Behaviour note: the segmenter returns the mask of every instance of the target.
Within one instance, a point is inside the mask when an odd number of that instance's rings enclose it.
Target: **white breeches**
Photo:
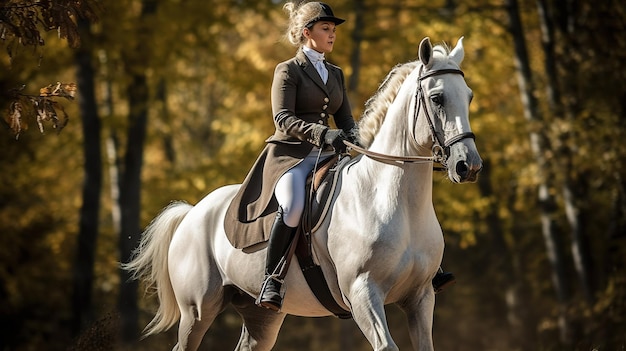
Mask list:
[[[318,148],[314,148],[302,161],[287,171],[278,181],[274,193],[279,205],[283,212],[283,220],[286,225],[290,227],[297,227],[299,223],[302,214],[304,210],[306,197],[305,190],[306,181],[307,177],[314,168],[319,156],[319,162],[335,154],[331,151],[325,151],[320,154]]]

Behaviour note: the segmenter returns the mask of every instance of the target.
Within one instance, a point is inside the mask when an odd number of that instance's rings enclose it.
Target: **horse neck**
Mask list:
[[[417,205],[432,205],[432,185],[433,167],[431,162],[419,163],[389,164],[374,160],[365,155],[358,164],[357,171],[363,182],[371,182],[368,187],[375,187],[378,194],[385,194],[377,201],[413,206],[423,208]],[[400,156],[431,156],[424,151],[430,148],[416,146],[415,136],[410,134],[413,126],[409,126],[413,111],[409,98],[405,98],[404,101],[397,100],[390,106],[386,117],[369,150],[379,153]]]
[[[402,156],[431,156],[432,137],[430,139],[430,128],[424,115],[424,109],[427,106],[422,106],[419,117],[415,115],[419,103],[416,96],[417,86],[417,72],[421,71],[417,67],[412,74],[407,77],[396,97],[386,111],[386,115],[369,149],[371,151],[389,155]]]
[[[391,221],[399,215],[408,215],[408,222],[412,223],[423,217],[419,215],[432,209],[432,180],[433,172],[431,163],[419,164],[389,164],[380,162],[362,155],[355,164],[348,168],[343,181],[349,183],[345,186],[352,189],[349,193],[358,194],[351,202],[357,200],[354,204],[358,203],[357,208],[362,208],[366,213],[370,213],[370,218],[377,218],[378,221],[385,222]]]

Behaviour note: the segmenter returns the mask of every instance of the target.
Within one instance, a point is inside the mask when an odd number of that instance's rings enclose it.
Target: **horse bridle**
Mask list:
[[[447,159],[452,145],[460,141],[468,138],[475,139],[475,134],[472,132],[465,132],[458,134],[447,140],[443,140],[436,131],[433,120],[426,106],[425,95],[422,88],[422,81],[427,78],[445,74],[459,74],[464,77],[463,71],[456,69],[444,69],[427,72],[422,74],[423,65],[420,69],[420,74],[418,78],[418,86],[416,90],[415,100],[417,105],[414,111],[414,121],[417,121],[422,104],[430,130],[433,144],[432,149],[433,156],[397,156],[382,154],[367,150],[345,140],[345,144],[357,152],[365,155],[377,161],[385,163],[425,163],[436,162],[441,164],[447,170]]]
[[[415,108],[414,121],[418,121],[417,120],[421,106],[423,106],[427,121],[431,130],[431,135],[433,143],[432,149],[434,161],[440,163],[445,168],[447,168],[447,159],[450,153],[450,147],[454,144],[460,141],[468,138],[475,139],[475,134],[472,132],[465,132],[458,134],[447,140],[443,140],[437,132],[435,128],[433,120],[426,105],[425,95],[422,88],[422,81],[427,78],[445,74],[458,74],[464,77],[463,71],[456,69],[444,69],[432,71],[421,74],[422,66],[420,69],[420,75],[418,78],[418,86],[416,90],[416,103],[419,105]]]

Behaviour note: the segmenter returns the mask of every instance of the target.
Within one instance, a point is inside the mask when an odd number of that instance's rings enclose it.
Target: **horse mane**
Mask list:
[[[379,130],[386,116],[389,107],[395,99],[399,91],[407,76],[422,62],[418,60],[408,62],[396,65],[388,74],[379,87],[376,93],[366,101],[364,111],[359,121],[359,140],[362,146],[366,148],[370,146]],[[433,47],[433,59],[437,60],[447,59],[450,49],[444,44]]]

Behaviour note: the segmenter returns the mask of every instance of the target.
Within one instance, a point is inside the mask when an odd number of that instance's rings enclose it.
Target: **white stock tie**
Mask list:
[[[328,77],[328,71],[324,63],[323,58],[320,60],[318,60],[314,62],[314,65],[320,76],[325,84],[327,83]]]
[[[328,71],[324,63],[325,58],[323,53],[318,52],[312,49],[307,46],[303,46],[303,50],[305,54],[309,59],[313,65],[316,69],[323,82],[326,84],[328,79]]]

